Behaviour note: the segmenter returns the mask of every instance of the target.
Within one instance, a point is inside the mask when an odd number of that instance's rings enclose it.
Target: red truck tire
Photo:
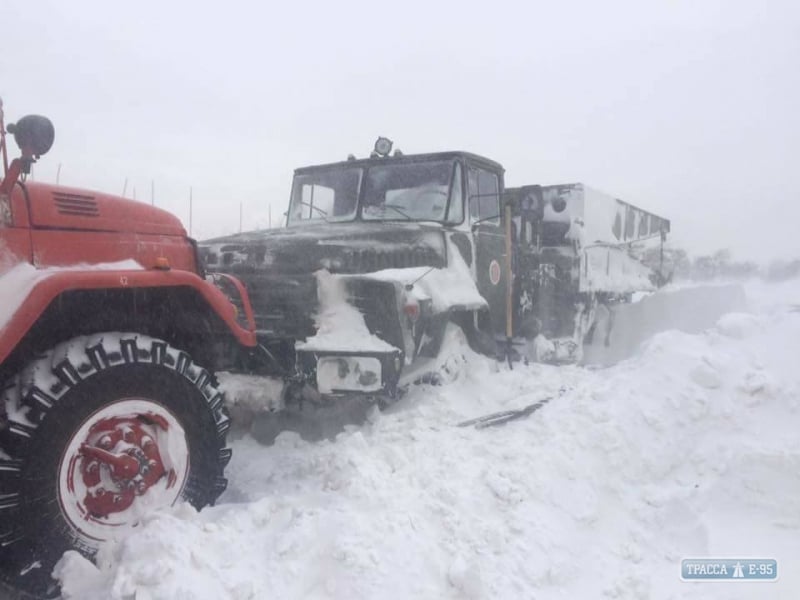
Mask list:
[[[213,503],[227,485],[222,472],[231,455],[224,442],[230,423],[213,375],[193,362],[187,354],[158,339],[136,334],[105,333],[77,338],[60,345],[28,364],[3,390],[0,417],[0,579],[20,592],[38,597],[51,597],[59,593],[51,578],[51,570],[65,550],[76,549],[91,557],[100,545],[135,523],[137,514],[184,500],[198,508]]]

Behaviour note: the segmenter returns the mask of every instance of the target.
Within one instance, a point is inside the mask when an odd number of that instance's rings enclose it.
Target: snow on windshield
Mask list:
[[[427,220],[440,221],[444,220],[447,207],[453,164],[447,161],[406,164],[392,163],[371,167],[367,173],[362,213],[365,220]]]

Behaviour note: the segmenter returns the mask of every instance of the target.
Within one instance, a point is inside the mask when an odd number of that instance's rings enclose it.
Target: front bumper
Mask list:
[[[375,394],[394,394],[397,388],[397,384],[404,362],[403,353],[398,350],[390,352],[323,351],[298,350],[296,363],[299,373],[305,382],[311,385],[321,396],[334,396],[360,394],[368,395]]]

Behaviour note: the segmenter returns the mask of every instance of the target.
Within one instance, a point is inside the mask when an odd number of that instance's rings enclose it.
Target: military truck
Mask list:
[[[651,238],[662,242],[670,227],[667,220],[579,184],[505,188],[503,167],[497,162],[465,151],[411,155],[391,152],[391,141],[381,137],[369,158],[298,168],[294,175],[285,228],[244,233],[202,242],[199,248],[208,272],[236,275],[246,287],[253,306],[260,351],[243,359],[242,369],[286,378],[286,398],[326,400],[354,393],[392,398],[404,383],[420,376],[439,354],[447,325],[459,326],[475,350],[512,359],[526,353],[525,345],[532,345],[532,359],[557,362],[580,360],[582,345],[597,321],[598,307],[608,308],[631,297],[632,292],[653,289],[652,273],[635,257],[635,247]]]

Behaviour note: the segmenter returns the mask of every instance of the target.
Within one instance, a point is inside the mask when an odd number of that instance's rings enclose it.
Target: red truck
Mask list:
[[[49,573],[65,550],[75,548],[90,556],[101,543],[125,528],[143,511],[185,499],[198,508],[214,502],[227,485],[222,471],[232,455],[225,442],[229,421],[213,372],[226,367],[239,350],[256,346],[253,313],[244,288],[235,278],[222,275],[206,278],[196,247],[176,217],[155,207],[106,194],[27,181],[32,163],[51,148],[55,132],[49,119],[32,114],[5,128],[0,102],[0,145],[4,174],[0,186],[0,590],[18,597],[52,597],[59,592]],[[7,133],[13,136],[22,154],[9,163]]]

